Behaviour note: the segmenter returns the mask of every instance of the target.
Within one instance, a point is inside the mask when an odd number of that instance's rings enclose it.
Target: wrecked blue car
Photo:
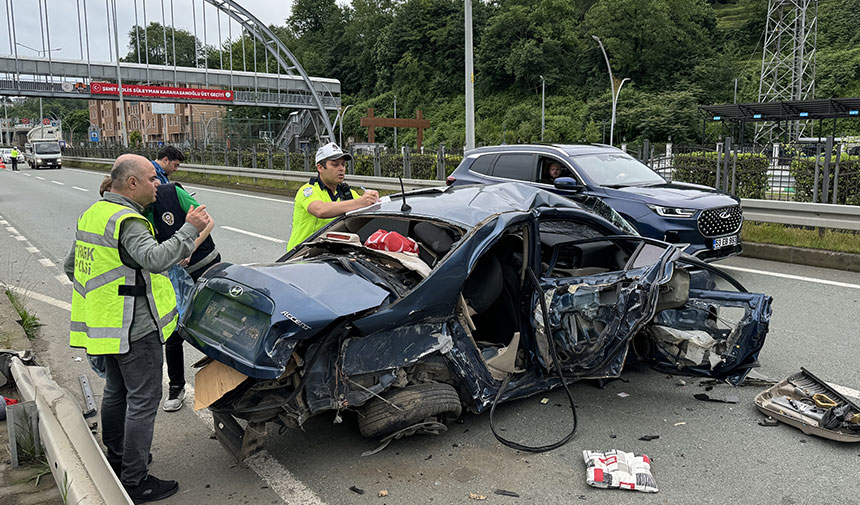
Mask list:
[[[262,443],[268,423],[297,428],[312,416],[328,411],[356,411],[359,430],[366,437],[400,436],[424,429],[437,430],[465,409],[479,414],[500,402],[532,395],[577,379],[618,378],[630,352],[657,370],[675,374],[713,377],[738,385],[756,363],[768,330],[772,298],[748,292],[733,278],[665,243],[636,235],[625,221],[599,201],[576,202],[528,185],[508,183],[431,189],[386,197],[377,205],[339,217],[275,263],[248,265],[220,263],[201,276],[180,326],[180,335],[210,358],[247,376],[239,385],[211,404],[218,439],[241,460]],[[378,250],[365,244],[378,229],[401,234],[417,243],[417,253]],[[717,277],[732,291],[715,289]]]

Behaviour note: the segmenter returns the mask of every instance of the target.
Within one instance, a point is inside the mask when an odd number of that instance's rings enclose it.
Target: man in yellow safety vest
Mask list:
[[[203,206],[189,208],[185,224],[169,239],[159,244],[155,239],[152,225],[141,215],[144,208],[155,201],[158,182],[153,165],[143,156],[127,154],[118,157],[111,170],[111,190],[78,217],[75,242],[64,263],[64,270],[73,282],[70,339],[70,346],[85,348],[89,355],[104,355],[106,380],[102,405],[102,437],[107,450],[107,458],[134,503],[159,500],[174,494],[179,487],[176,481],[159,479],[147,473],[155,419],[162,393],[163,342],[172,334],[177,322],[175,293],[170,281],[162,272],[192,253],[195,240],[211,219]]]

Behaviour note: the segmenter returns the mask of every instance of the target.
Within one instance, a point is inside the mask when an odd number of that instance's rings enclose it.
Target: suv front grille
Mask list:
[[[740,205],[703,210],[698,219],[698,227],[700,232],[706,237],[715,237],[735,233],[739,231],[743,220],[743,213]]]

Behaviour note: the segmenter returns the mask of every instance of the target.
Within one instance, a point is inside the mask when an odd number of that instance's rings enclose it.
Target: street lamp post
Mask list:
[[[541,105],[541,142],[545,141],[544,140],[545,122],[545,80],[543,75],[539,75],[542,84]]]
[[[610,145],[613,145],[614,135],[614,128],[616,113],[617,99],[624,82],[631,79],[627,78],[624,78],[619,85],[617,89],[615,87],[615,83],[608,56],[600,38],[596,35],[592,35],[592,38],[598,43],[606,62],[610,80],[610,86],[612,102],[612,112],[610,126]]]
[[[343,124],[344,117],[349,108],[353,106],[353,104],[350,104],[345,107],[342,112],[340,116],[339,140],[339,144],[342,149],[343,145],[343,140],[342,136]]]
[[[211,121],[215,119],[215,117],[210,117],[204,124],[204,150],[206,150],[208,146],[208,127],[211,122]]]
[[[63,49],[61,48],[50,48],[42,50],[37,49],[25,44],[15,41],[16,45],[29,49],[36,52],[41,58],[46,54],[50,55],[51,51],[58,51]]]

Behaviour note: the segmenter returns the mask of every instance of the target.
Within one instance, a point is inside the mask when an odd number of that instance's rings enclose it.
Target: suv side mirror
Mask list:
[[[554,180],[554,187],[557,189],[563,190],[580,192],[584,190],[584,186],[580,185],[574,178],[570,177],[559,177]]]

